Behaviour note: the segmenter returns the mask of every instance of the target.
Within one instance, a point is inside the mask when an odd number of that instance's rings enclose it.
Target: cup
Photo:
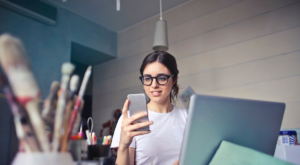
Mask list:
[[[110,146],[111,145],[105,145],[100,144],[96,145],[88,145],[87,155],[87,159],[90,160],[94,160],[95,158],[97,159],[101,157],[107,157],[109,156]]]
[[[82,160],[86,159],[87,148],[87,144],[86,140],[82,139],[84,140],[70,140],[68,145],[68,149],[70,152],[74,161],[78,161],[80,162]]]
[[[280,135],[279,137],[281,141],[282,144],[287,145],[297,145],[297,132],[292,130],[288,130],[290,131],[280,131]]]
[[[115,159],[117,158],[113,157],[102,157],[100,158],[99,159],[99,165],[115,165]]]
[[[42,165],[40,164],[47,165],[74,165],[74,163],[70,154],[70,153],[65,152],[63,153],[49,153],[41,152],[29,153],[25,153],[19,152],[15,157],[12,163],[12,165]]]

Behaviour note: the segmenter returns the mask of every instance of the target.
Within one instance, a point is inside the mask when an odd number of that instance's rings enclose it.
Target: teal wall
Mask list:
[[[64,9],[58,7],[58,13],[57,24],[53,26],[47,25],[7,9],[0,6],[0,34],[7,33],[7,32],[21,39],[24,44],[31,62],[34,74],[41,90],[42,98],[46,98],[51,82],[54,80],[60,80],[61,76],[61,66],[63,62],[69,62],[71,58],[71,42],[75,42],[83,45],[110,56],[115,57],[117,56],[117,33],[102,26]],[[14,153],[12,149],[11,145],[17,143],[17,141],[12,141],[10,136],[13,125],[12,124],[12,118],[5,99],[0,101],[0,149],[0,164],[2,165],[9,164],[11,158],[10,157],[9,152]],[[82,59],[87,57],[82,53]]]
[[[24,44],[32,64],[33,71],[35,75],[41,90],[43,99],[47,95],[49,86],[53,80],[60,80],[60,76],[61,64],[64,62],[70,61],[71,57],[71,43],[72,41],[83,45],[111,56],[116,57],[117,55],[117,33],[102,26],[64,9],[58,7],[58,13],[57,24],[53,26],[44,24],[32,19],[6,9],[0,6],[0,34],[7,32],[12,34],[22,40]],[[82,54],[82,58],[84,59],[86,55]]]

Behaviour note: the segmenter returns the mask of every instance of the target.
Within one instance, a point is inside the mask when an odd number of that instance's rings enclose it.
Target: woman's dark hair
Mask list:
[[[163,51],[156,51],[147,55],[144,59],[142,64],[140,68],[140,74],[143,75],[143,72],[147,64],[149,64],[157,61],[158,62],[159,62],[168,68],[168,69],[171,73],[171,75],[175,75],[171,78],[173,79],[173,83],[178,77],[179,71],[178,72],[176,60],[173,55]],[[177,80],[172,87],[172,89],[170,95],[170,101],[174,102],[177,97],[179,89],[177,82]]]

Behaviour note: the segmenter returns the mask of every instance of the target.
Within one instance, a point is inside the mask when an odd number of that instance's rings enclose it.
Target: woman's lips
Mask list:
[[[161,95],[161,91],[154,91],[150,93],[152,94],[151,95],[155,97],[160,96]]]

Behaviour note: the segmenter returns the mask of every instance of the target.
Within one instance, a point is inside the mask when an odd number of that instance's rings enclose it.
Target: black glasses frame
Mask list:
[[[176,76],[174,75],[160,75],[155,77],[147,76],[140,76],[139,78],[141,81],[143,85],[150,86],[152,84],[153,80],[153,78],[155,78],[157,83],[160,85],[164,85],[168,83],[169,78]],[[158,77],[160,77],[161,76],[166,76],[167,78],[167,82],[164,84],[160,84],[158,81]],[[151,78],[151,83],[146,85],[145,83],[144,85],[143,79],[144,77],[148,77]]]

